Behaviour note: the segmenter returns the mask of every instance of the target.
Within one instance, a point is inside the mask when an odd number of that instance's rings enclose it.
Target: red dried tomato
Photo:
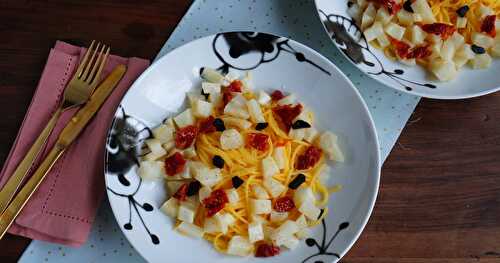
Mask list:
[[[249,133],[247,136],[247,144],[252,147],[260,151],[265,151],[268,149],[269,145],[268,140],[269,136],[265,134],[259,133]]]
[[[168,176],[174,176],[174,175],[183,171],[186,163],[186,160],[184,159],[182,154],[178,152],[177,152],[165,159],[164,163],[165,167],[165,170]]]
[[[230,84],[226,89],[230,92],[242,92],[242,84],[240,80],[235,80],[230,83]]]
[[[294,119],[300,114],[302,110],[302,104],[298,104],[294,106],[288,105],[277,106],[273,108],[273,111],[281,120],[286,129],[287,133],[289,131]]]
[[[216,131],[216,127],[213,124],[213,123],[215,119],[213,116],[210,116],[205,119],[200,121],[199,124],[199,128],[198,128],[200,133],[207,133],[214,132]]]
[[[456,30],[456,29],[453,25],[442,23],[433,23],[431,24],[427,24],[421,25],[421,27],[425,32],[441,36],[441,38],[445,40],[449,38]]]
[[[226,89],[223,93],[222,97],[224,108],[233,98],[233,96],[231,92],[227,90]]]
[[[410,51],[405,58],[410,59],[416,58],[414,59],[420,59],[425,58],[431,55],[432,55],[432,49],[431,51],[428,45],[424,45],[426,46],[419,46],[412,49]]]
[[[188,183],[184,183],[176,192],[173,196],[175,198],[181,201],[185,201],[187,199]]]
[[[257,248],[255,253],[255,257],[271,257],[279,254],[280,252],[280,248],[271,244],[260,244]]]
[[[228,203],[228,198],[224,190],[220,189],[219,189],[212,192],[209,197],[206,198],[202,201],[206,210],[207,210],[207,214],[206,212],[207,217],[211,217],[224,208],[225,204]]]
[[[198,131],[197,127],[193,125],[190,125],[185,127],[181,128],[176,131],[175,140],[175,144],[176,148],[181,149],[185,149],[191,146],[196,137]]]
[[[403,7],[394,0],[376,0],[376,2],[377,2],[385,7],[389,13],[389,14],[394,15]]]
[[[298,156],[297,162],[295,166],[296,166],[296,169],[301,170],[303,170],[311,168],[319,161],[322,153],[322,150],[313,146],[309,146],[303,154]]]
[[[410,45],[403,41],[401,41],[391,37],[389,37],[390,41],[395,49],[396,54],[401,58],[406,58],[408,55],[410,51]]]
[[[492,37],[495,38],[496,36],[496,28],[495,24],[496,20],[496,15],[488,15],[490,16],[486,16],[483,21],[481,27],[481,31],[486,33]]]
[[[276,90],[272,92],[271,95],[272,100],[276,101],[281,99],[285,97],[285,96],[280,90]]]
[[[287,196],[283,196],[285,197],[278,198],[275,202],[273,207],[275,211],[280,212],[287,212],[295,208],[295,205],[293,199]]]

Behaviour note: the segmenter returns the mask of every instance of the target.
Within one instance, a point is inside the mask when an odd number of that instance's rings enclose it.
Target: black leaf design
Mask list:
[[[336,258],[340,258],[340,255],[337,253],[329,252],[329,249],[332,243],[335,239],[341,232],[349,227],[349,222],[345,222],[341,223],[336,231],[331,238],[327,241],[326,234],[327,236],[327,229],[326,224],[324,218],[321,222],[323,230],[321,244],[313,238],[308,238],[304,241],[308,247],[317,247],[318,252],[311,255],[304,259],[301,263],[312,262],[324,262],[323,258],[326,259],[330,262],[332,260],[327,258],[335,257]]]

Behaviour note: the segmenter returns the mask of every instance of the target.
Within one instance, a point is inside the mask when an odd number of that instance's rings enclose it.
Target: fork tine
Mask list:
[[[92,88],[93,86],[94,88],[99,81],[100,75],[105,65],[110,51],[110,47],[108,46],[105,52],[104,56],[101,61],[98,69],[95,75],[91,83]]]
[[[96,54],[101,46],[101,44],[102,43],[98,42],[95,49],[94,50],[90,59],[85,67],[84,71],[83,72],[79,77],[80,78],[84,79],[83,80],[87,79],[88,75],[88,73],[91,67],[95,64],[94,59],[96,55]]]
[[[90,72],[88,77],[85,81],[91,84],[94,82],[95,76],[94,78],[97,69],[98,69],[101,63],[101,59],[103,58],[104,49],[106,48],[106,45],[103,44],[101,51],[100,51],[98,56]]]
[[[94,46],[95,42],[95,40],[92,40],[92,41],[80,64],[77,69],[75,76],[80,76],[86,64],[88,57]]]

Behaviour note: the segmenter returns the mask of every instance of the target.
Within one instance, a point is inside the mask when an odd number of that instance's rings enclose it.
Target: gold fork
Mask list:
[[[0,191],[0,213],[3,213],[20,187],[33,163],[41,151],[56,123],[61,113],[65,110],[72,107],[80,105],[86,102],[99,82],[99,78],[108,56],[110,48],[100,42],[94,47],[95,40],[93,41],[83,58],[74,75],[68,84],[64,92],[63,100],[45,127],[31,147],[24,158],[19,164],[14,172]]]

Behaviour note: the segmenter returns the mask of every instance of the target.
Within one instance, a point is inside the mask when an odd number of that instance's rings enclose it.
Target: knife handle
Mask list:
[[[99,86],[92,95],[89,100],[75,115],[66,126],[60,134],[54,146],[33,175],[22,188],[0,217],[0,239],[2,238],[38,187],[41,183],[52,167],[64,152],[68,146],[72,143],[94,115],[110,94],[125,72],[127,68],[123,65],[118,65],[110,74]]]
[[[26,177],[35,160],[40,153],[48,138],[56,124],[62,111],[60,106],[53,115],[43,130],[39,135],[26,154],[22,161],[19,163],[14,172],[0,191],[0,214],[5,210]]]

